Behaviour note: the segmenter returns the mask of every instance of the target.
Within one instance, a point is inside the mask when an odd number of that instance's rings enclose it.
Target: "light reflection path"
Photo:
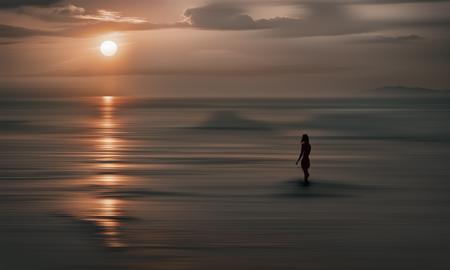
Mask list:
[[[98,127],[99,138],[95,146],[98,154],[97,157],[98,184],[106,190],[112,189],[119,184],[121,177],[117,173],[117,166],[120,156],[118,153],[118,140],[115,135],[117,134],[117,123],[114,117],[115,110],[114,97],[104,96],[101,100],[101,118]],[[98,229],[104,243],[108,247],[112,248],[125,247],[125,243],[121,240],[121,218],[123,215],[123,211],[121,207],[123,203],[121,199],[113,198],[104,198],[95,196],[90,213],[86,220],[94,223]]]

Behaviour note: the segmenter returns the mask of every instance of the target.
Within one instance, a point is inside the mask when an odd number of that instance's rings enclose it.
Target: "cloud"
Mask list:
[[[36,6],[45,7],[50,6],[56,4],[62,0],[3,0],[1,1],[0,2],[0,8],[16,8],[26,6]]]
[[[3,45],[13,45],[19,43],[18,41],[0,41],[0,46]]]
[[[54,35],[54,33],[47,31],[35,29],[21,27],[2,24],[0,24],[0,38],[21,38],[33,36],[45,35],[47,36]]]
[[[386,36],[380,35],[363,38],[358,41],[358,42],[363,43],[377,43],[375,44],[382,43],[399,44],[403,44],[407,42],[412,42],[420,40],[424,39],[423,38],[423,37],[413,34],[409,34],[411,35],[390,36]]]
[[[376,29],[372,25],[356,20],[345,5],[330,2],[324,3],[317,2],[304,4],[304,7],[308,9],[308,14],[305,18],[283,17],[277,17],[255,20],[250,15],[246,14],[244,9],[227,4],[212,4],[204,6],[186,9],[184,13],[187,22],[194,27],[206,29],[225,30],[246,30],[269,29],[273,35],[284,36],[312,36],[331,35],[361,33]]]
[[[373,31],[378,29],[379,25],[375,23],[366,21],[356,17],[347,5],[335,3],[330,3],[315,2],[302,5],[307,11],[307,15],[301,19],[295,20],[285,21],[285,23],[270,33],[273,35],[283,37],[300,37],[323,36],[343,35],[364,33]]]
[[[161,29],[176,28],[181,28],[189,26],[185,23],[161,24],[145,22],[141,23],[126,22],[106,21],[100,21],[100,22],[81,24],[75,25],[64,29],[57,32],[57,35],[61,36],[74,37],[86,37],[93,36],[105,33],[115,32],[134,31],[140,31]]]
[[[84,8],[70,4],[66,5],[58,5],[41,7],[31,6],[26,6],[17,8],[12,11],[18,14],[22,14],[40,19],[41,20],[51,22],[74,22],[79,20],[75,17],[87,14]]]
[[[123,22],[134,23],[138,24],[139,23],[143,23],[147,22],[145,19],[137,17],[126,17],[122,16],[120,12],[105,10],[102,9],[97,11],[95,14],[78,14],[74,16],[75,18],[85,20],[89,20],[107,22]]]
[[[400,4],[421,3],[444,2],[450,2],[450,0],[333,0],[288,0],[283,3],[286,4],[293,4],[297,5],[310,4],[340,4],[344,5],[353,4]]]
[[[80,24],[70,26],[63,29],[51,31],[28,28],[8,25],[0,24],[0,38],[24,38],[36,36],[48,36],[71,37],[88,37],[111,32],[132,31],[153,30],[157,29],[180,28],[187,27],[186,23],[162,24],[143,23],[115,22],[98,22],[94,23]]]
[[[101,9],[94,12],[89,12],[84,8],[70,4],[58,4],[47,6],[42,4],[41,6],[21,6],[18,4],[13,12],[30,16],[53,23],[53,31],[33,29],[9,25],[0,25],[0,38],[24,38],[34,36],[53,36],[76,37],[83,37],[92,36],[109,32],[149,30],[166,28],[185,27],[189,25],[183,22],[157,24],[148,22],[144,18],[124,16],[119,12],[109,10]]]
[[[196,28],[214,30],[265,30],[270,36],[285,37],[302,37],[325,36],[360,34],[383,30],[394,29],[398,29],[404,27],[446,27],[450,25],[450,19],[441,17],[431,18],[411,18],[408,20],[400,20],[397,18],[388,18],[381,20],[366,18],[353,9],[352,5],[356,4],[361,5],[368,4],[372,5],[385,4],[425,3],[434,2],[450,2],[447,0],[434,0],[430,1],[416,0],[394,0],[390,1],[386,0],[379,1],[369,0],[361,0],[329,1],[290,1],[281,3],[293,5],[293,9],[301,7],[306,13],[298,16],[284,17],[277,17],[258,19],[254,19],[241,5],[236,3],[218,4],[215,3],[186,9],[184,15],[187,23]],[[402,40],[401,38],[398,40],[390,40],[393,42]]]
[[[70,4],[62,6],[56,6],[51,9],[50,8],[50,13],[61,16],[79,16],[83,14],[85,14],[86,10],[84,8],[80,7]]]
[[[395,18],[373,20],[360,15],[352,9],[351,4],[371,4],[430,2],[417,0],[385,0],[377,1],[373,0],[313,1],[309,0],[301,1],[288,1],[273,5],[291,5],[294,11],[301,7],[305,12],[297,16],[294,14],[289,17],[270,17],[259,19],[253,18],[245,7],[251,8],[253,2],[247,2],[245,6],[236,2],[220,3],[214,3],[196,7],[187,8],[184,12],[184,20],[179,22],[165,23],[151,23],[143,18],[123,15],[116,11],[101,9],[94,11],[89,11],[82,7],[57,1],[9,1],[2,3],[4,7],[15,7],[15,12],[26,14],[53,23],[55,31],[44,31],[12,26],[3,26],[0,32],[0,37],[13,37],[17,38],[40,35],[85,37],[107,32],[124,31],[133,31],[184,27],[213,30],[264,30],[264,34],[274,37],[288,37],[286,38],[363,34],[385,30],[412,27],[441,27],[450,25],[450,19],[440,17],[432,18],[401,20]],[[411,41],[414,37],[405,38],[400,37],[382,38],[374,38],[373,43]],[[433,2],[442,2],[445,0],[434,0]]]
[[[88,12],[85,8],[71,4],[59,5],[41,7],[29,6],[22,7],[15,9],[15,12],[21,14],[25,14],[29,16],[38,18],[45,21],[56,22],[71,22],[88,21],[113,22],[146,23],[145,19],[137,17],[132,17],[124,16],[119,12],[111,10],[101,9],[94,12]]]
[[[244,10],[239,7],[233,6],[229,4],[211,4],[205,6],[189,8],[184,11],[184,15],[189,23],[194,27],[210,29],[232,30],[236,30],[257,29],[258,27],[252,17],[244,13]]]
[[[279,17],[275,17],[267,19],[261,19],[255,20],[250,15],[246,14],[246,10],[238,6],[237,7],[229,3],[227,4],[213,4],[186,9],[184,12],[185,21],[189,23],[192,27],[205,29],[218,30],[250,30],[280,28],[294,26],[301,22],[298,18]]]
[[[348,1],[351,3],[358,4],[362,3],[379,4],[400,4],[417,3],[421,3],[440,2],[449,2],[449,0],[371,0],[361,1],[356,0],[352,1]]]

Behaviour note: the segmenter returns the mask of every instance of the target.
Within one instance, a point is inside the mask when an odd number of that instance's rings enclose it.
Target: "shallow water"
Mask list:
[[[328,269],[446,269],[450,261],[447,255],[450,251],[450,177],[450,101],[445,99],[243,99],[177,99],[161,100],[121,97],[99,98],[0,101],[0,238],[0,269]],[[301,171],[295,166],[300,136],[304,131],[311,135],[311,186],[301,185]]]

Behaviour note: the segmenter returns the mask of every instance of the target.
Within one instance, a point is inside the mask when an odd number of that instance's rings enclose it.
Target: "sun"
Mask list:
[[[117,52],[118,48],[117,44],[114,41],[108,40],[101,43],[100,49],[101,53],[105,56],[114,56]]]
[[[103,97],[103,102],[107,104],[111,104],[113,102],[113,98],[115,97],[111,96],[103,96],[102,99]]]

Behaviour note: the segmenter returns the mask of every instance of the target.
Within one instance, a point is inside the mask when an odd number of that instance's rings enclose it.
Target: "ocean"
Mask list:
[[[116,96],[55,99],[2,99],[0,106],[0,269],[49,270],[60,269],[312,269],[446,269],[450,263],[450,100],[445,98],[343,98],[269,99],[159,99]],[[309,134],[312,147],[310,177],[311,185],[304,187],[302,170],[294,164],[299,152],[301,134],[305,133]]]

